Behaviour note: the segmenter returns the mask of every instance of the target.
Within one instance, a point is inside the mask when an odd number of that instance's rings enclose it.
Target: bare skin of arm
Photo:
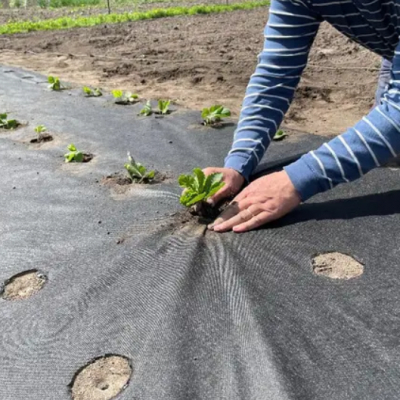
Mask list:
[[[222,173],[224,177],[225,185],[219,192],[210,199],[210,204],[215,204],[227,197],[236,196],[230,204],[218,218],[208,228],[217,232],[225,232],[231,230],[238,233],[245,232],[259,227],[267,223],[280,218],[287,214],[300,204],[301,200],[299,195],[285,171],[282,171],[265,176],[254,181],[239,193],[239,192],[245,181],[243,177],[235,170],[228,168],[208,168],[204,170],[206,175],[217,172]]]

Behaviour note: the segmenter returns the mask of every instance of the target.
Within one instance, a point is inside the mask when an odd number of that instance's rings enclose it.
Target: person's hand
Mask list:
[[[225,184],[214,196],[210,197],[207,201],[210,205],[214,205],[226,198],[233,197],[239,192],[243,185],[245,181],[244,177],[240,173],[233,169],[229,168],[215,168],[211,167],[203,170],[204,174],[207,176],[213,173],[222,173]]]
[[[248,231],[256,228],[266,223],[280,218],[287,214],[300,204],[301,199],[285,170],[262,177],[254,181],[241,192],[209,227],[209,229],[219,232],[224,232],[230,230],[238,233]]]

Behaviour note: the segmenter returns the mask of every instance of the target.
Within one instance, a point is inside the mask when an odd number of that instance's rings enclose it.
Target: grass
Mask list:
[[[188,7],[177,7],[154,9],[147,11],[117,14],[99,15],[71,18],[73,17],[65,17],[54,19],[50,19],[39,21],[27,21],[11,22],[0,26],[0,34],[12,34],[29,32],[33,31],[56,30],[66,29],[78,27],[88,27],[103,24],[114,24],[132,21],[187,15],[206,14],[226,12],[238,10],[246,10],[269,5],[270,1],[265,0],[256,1],[226,5],[199,5]]]

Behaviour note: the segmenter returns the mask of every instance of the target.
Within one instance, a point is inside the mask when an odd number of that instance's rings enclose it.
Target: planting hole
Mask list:
[[[313,270],[316,275],[321,275],[333,279],[341,279],[346,280],[361,276],[364,270],[364,266],[352,257],[341,253],[335,252],[328,253],[322,254],[317,256],[312,260]]]
[[[44,274],[36,270],[30,270],[16,275],[12,277],[4,283],[4,287],[1,291],[1,297],[6,300],[17,300],[29,298],[41,290],[46,282],[47,278]]]
[[[70,385],[73,400],[110,400],[115,398],[121,391],[125,389],[132,375],[132,369],[130,365],[129,360],[124,357],[116,355],[109,355],[94,360],[78,371]]]

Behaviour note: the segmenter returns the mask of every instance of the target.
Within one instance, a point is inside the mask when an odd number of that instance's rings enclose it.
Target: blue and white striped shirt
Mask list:
[[[303,70],[306,65],[309,52],[321,22],[325,20],[349,38],[387,59],[393,60],[390,82],[379,103],[375,108],[352,128],[314,151],[308,153],[285,169],[303,201],[318,193],[329,189],[341,183],[354,180],[400,153],[400,47],[399,43],[400,27],[400,0],[272,0],[269,19],[265,31],[265,40],[264,49],[259,56],[256,71],[252,76],[246,91],[238,126],[235,132],[233,145],[225,161],[225,166],[236,170],[248,179],[262,157],[289,107]]]

